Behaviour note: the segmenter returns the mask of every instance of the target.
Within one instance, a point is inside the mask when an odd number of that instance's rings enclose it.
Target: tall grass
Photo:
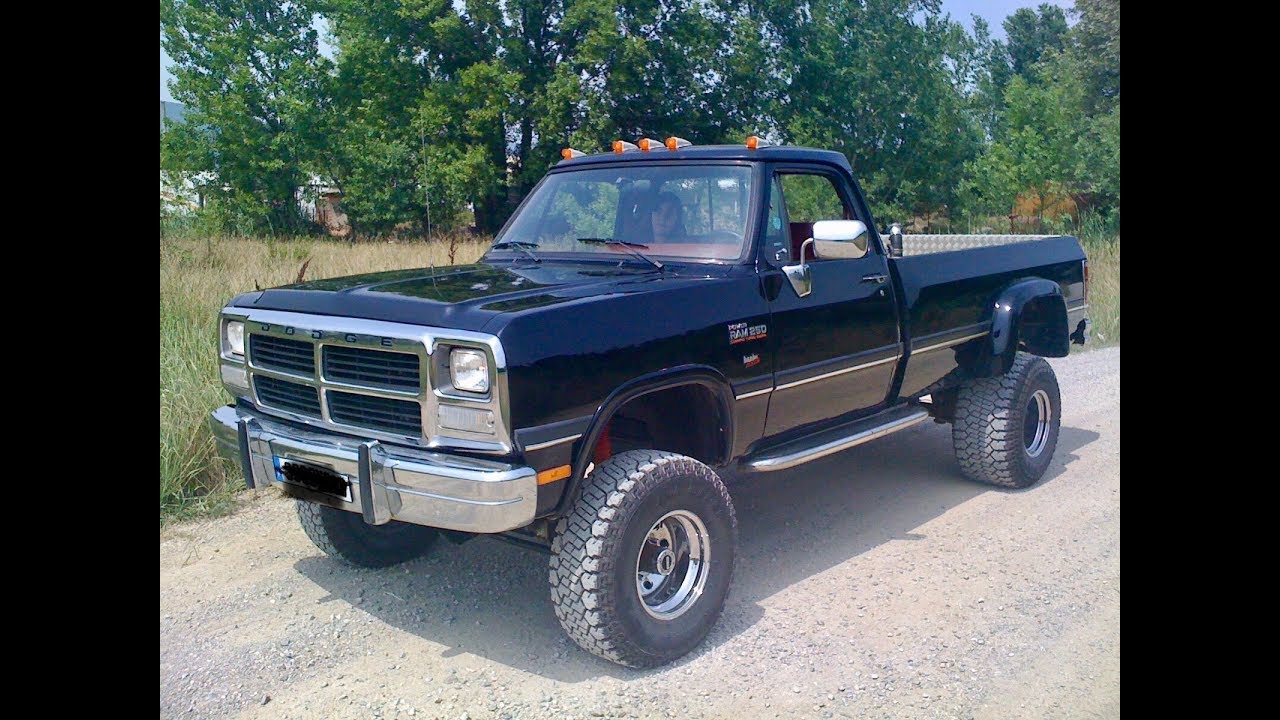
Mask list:
[[[217,357],[217,319],[220,308],[236,293],[294,282],[303,263],[308,261],[307,280],[394,269],[448,265],[449,239],[429,243],[415,242],[352,244],[318,239],[264,240],[179,236],[162,237],[160,244],[160,521],[225,512],[231,505],[232,491],[242,483],[239,470],[219,461],[207,423],[208,413],[230,399],[220,385]],[[456,263],[472,262],[481,255],[489,240],[453,237]]]
[[[1089,261],[1088,316],[1093,321],[1092,336],[1088,348],[1120,344],[1120,239],[1118,235],[1110,238],[1102,238],[1082,233],[1080,238]]]

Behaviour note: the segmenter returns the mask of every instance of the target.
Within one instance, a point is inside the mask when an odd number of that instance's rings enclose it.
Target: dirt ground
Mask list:
[[[355,570],[327,559],[304,537],[291,502],[272,490],[255,492],[232,517],[168,527],[160,537],[160,714],[162,718],[735,718],[1114,718],[1120,711],[1120,351],[1111,347],[1052,361],[1063,391],[1063,423],[1055,460],[1042,482],[1025,491],[1000,491],[968,482],[958,473],[947,426],[929,423],[787,472],[761,477],[726,477],[739,515],[741,546],[725,614],[699,649],[668,667],[641,672],[616,666],[576,649],[561,632],[548,597],[546,556],[485,537],[457,547],[445,542],[426,558],[380,571]]]

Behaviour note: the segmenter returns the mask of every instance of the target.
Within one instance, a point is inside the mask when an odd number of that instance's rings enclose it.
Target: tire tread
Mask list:
[[[728,509],[732,536],[729,541],[736,544],[737,520],[727,489],[714,471],[698,461],[680,454],[653,450],[631,450],[614,456],[597,468],[584,483],[580,497],[572,513],[558,521],[552,547],[549,575],[552,599],[556,615],[568,636],[582,648],[602,658],[631,667],[652,667],[669,661],[674,658],[654,654],[632,641],[621,626],[615,598],[606,580],[613,572],[621,551],[622,528],[629,516],[629,511],[653,485],[698,475],[717,490]]]
[[[1025,385],[1041,373],[1046,373],[1050,379],[1053,410],[1051,446],[1044,448],[1050,457],[1056,447],[1060,414],[1060,394],[1051,366],[1043,358],[1018,351],[1009,371],[999,377],[971,379],[962,384],[957,397],[952,431],[955,454],[963,473],[972,480],[995,486],[1015,489],[1029,487],[1044,474],[1027,472],[1021,434],[1022,410],[1018,402]]]
[[[372,546],[362,533],[375,533],[386,526],[370,527],[363,525],[363,519],[354,513],[296,499],[296,510],[304,532],[314,545],[327,555],[352,566],[366,568],[382,568],[408,561],[424,554],[438,539],[438,533],[430,528],[401,524],[397,530],[403,540],[388,547],[387,539],[380,540],[381,547]]]

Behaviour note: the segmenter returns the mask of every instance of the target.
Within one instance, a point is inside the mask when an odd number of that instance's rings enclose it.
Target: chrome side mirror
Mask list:
[[[854,220],[826,220],[813,223],[813,236],[815,255],[823,259],[856,259],[866,256],[868,249],[868,228],[862,221]]]
[[[804,298],[812,292],[812,280],[808,264],[805,260],[809,246],[815,243],[814,238],[808,238],[801,244],[799,256],[799,264],[785,266],[781,268],[798,296]]]
[[[812,292],[812,281],[809,266],[806,260],[808,247],[812,244],[814,257],[822,259],[855,259],[864,257],[868,251],[869,230],[865,223],[855,220],[828,220],[813,223],[813,236],[802,243],[797,264],[783,266],[782,269],[799,297],[805,297]]]

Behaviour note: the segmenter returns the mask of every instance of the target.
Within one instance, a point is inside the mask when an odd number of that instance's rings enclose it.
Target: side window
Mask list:
[[[853,219],[830,179],[821,175],[786,174],[781,176],[781,180],[790,222],[811,224],[819,220]]]
[[[856,218],[850,207],[845,204],[832,180],[827,175],[788,173],[779,176],[785,201],[791,257],[798,259],[801,246],[805,240],[813,236],[813,223],[823,220],[851,220]],[[866,251],[867,235],[858,242],[864,252]],[[813,253],[809,250],[806,260],[815,260]]]
[[[784,212],[782,205],[782,188],[776,176],[770,186],[768,214],[765,231],[765,243],[764,247],[766,256],[769,260],[785,263],[790,262],[791,254]]]

